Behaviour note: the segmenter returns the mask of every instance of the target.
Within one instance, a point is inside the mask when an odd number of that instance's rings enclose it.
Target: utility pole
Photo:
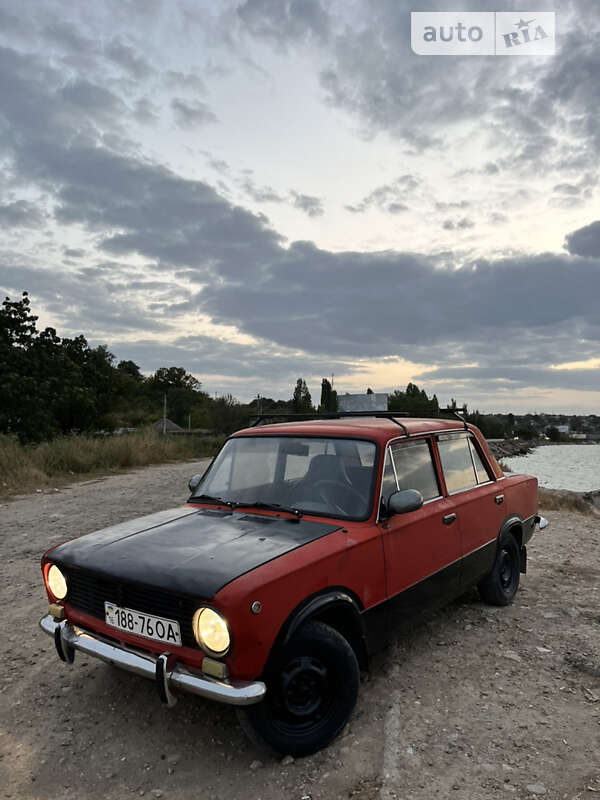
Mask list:
[[[166,430],[167,408],[167,396],[166,391],[163,395],[163,420],[162,431],[163,435],[166,434]]]

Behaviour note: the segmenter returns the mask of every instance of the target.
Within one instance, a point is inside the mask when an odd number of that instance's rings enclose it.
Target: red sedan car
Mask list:
[[[39,624],[54,639],[60,659],[71,663],[77,650],[155,680],[161,700],[172,705],[178,692],[193,693],[237,706],[243,727],[255,742],[275,754],[306,755],[323,747],[340,732],[352,712],[359,687],[360,670],[367,670],[369,656],[404,626],[476,585],[485,602],[503,606],[513,600],[526,567],[526,545],[536,527],[548,524],[537,513],[537,480],[530,476],[503,474],[479,430],[459,420],[397,418],[388,413],[266,425],[241,430],[228,439],[205,473],[190,481],[191,496],[184,506],[119,524],[55,547],[42,557],[42,570],[51,608]]]

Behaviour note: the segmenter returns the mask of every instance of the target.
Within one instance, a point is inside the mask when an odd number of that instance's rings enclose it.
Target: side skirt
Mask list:
[[[465,591],[472,586],[476,584],[486,575],[491,571],[496,556],[498,540],[494,539],[476,550],[464,556],[462,560],[461,577],[461,590]]]
[[[367,610],[362,613],[366,640],[367,651],[370,655],[388,644],[393,634],[401,633],[409,630],[421,621],[426,615],[438,610],[476,584],[492,569],[497,549],[497,538],[398,594]]]

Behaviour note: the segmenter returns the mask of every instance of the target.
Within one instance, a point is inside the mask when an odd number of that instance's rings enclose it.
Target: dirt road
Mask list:
[[[286,764],[264,757],[247,742],[231,709],[186,696],[171,711],[161,706],[152,683],[78,655],[72,668],[57,661],[52,641],[37,628],[46,606],[39,568],[39,556],[50,545],[135,516],[177,505],[186,498],[186,482],[197,466],[189,463],[150,468],[68,487],[55,492],[22,497],[0,507],[0,605],[3,615],[0,658],[0,798],[33,798],[247,798],[269,800],[280,798],[395,798],[476,800],[535,797],[592,800],[600,790],[600,520],[562,512],[547,512],[552,526],[536,536],[530,548],[529,568],[514,606],[504,609],[487,608],[473,591],[372,660],[370,676],[363,684],[357,709],[343,736],[318,755]]]

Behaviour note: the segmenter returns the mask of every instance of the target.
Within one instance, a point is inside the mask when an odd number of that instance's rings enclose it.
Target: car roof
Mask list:
[[[392,439],[405,436],[407,431],[409,436],[426,433],[465,429],[464,424],[459,420],[404,417],[345,417],[341,419],[317,419],[301,421],[290,421],[247,428],[236,432],[234,436],[288,435],[309,436],[331,436],[372,439],[384,443]]]

